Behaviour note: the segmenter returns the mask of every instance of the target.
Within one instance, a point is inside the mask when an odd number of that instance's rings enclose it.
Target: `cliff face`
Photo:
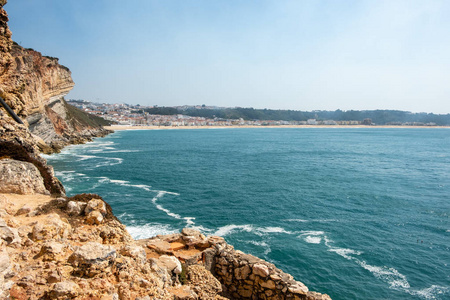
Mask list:
[[[270,264],[254,257],[235,250],[220,237],[206,237],[193,229],[185,229],[180,233],[146,240],[134,241],[125,228],[113,214],[110,206],[97,195],[82,194],[70,198],[64,197],[64,188],[54,176],[52,169],[38,153],[49,144],[55,149],[69,143],[84,141],[94,135],[100,135],[104,133],[94,120],[80,111],[68,106],[62,98],[73,86],[69,70],[57,63],[57,59],[43,57],[38,52],[13,45],[7,23],[8,19],[3,7],[7,0],[0,0],[0,95],[19,116],[25,120],[25,125],[16,123],[6,112],[0,109],[0,299],[116,299],[120,300],[173,299],[217,299],[255,299],[330,300],[328,296],[309,291],[304,285]]]
[[[64,97],[73,88],[74,83],[71,77],[70,69],[58,64],[58,59],[43,56],[38,52],[31,49],[25,49],[16,44],[13,44],[10,51],[11,57],[10,64],[6,66],[2,78],[3,96],[9,103],[19,116],[26,117],[38,112],[43,112],[46,105]]]
[[[108,133],[95,118],[66,104],[63,98],[74,86],[70,70],[66,67],[59,64],[57,58],[43,56],[38,52],[31,49],[25,49],[12,41],[10,31],[7,24],[8,16],[2,6],[7,2],[3,0],[0,4],[0,95],[12,109],[25,123],[29,128],[32,134],[38,137],[35,142],[42,151],[47,152],[57,151],[67,144],[85,142],[96,136],[102,136]]]

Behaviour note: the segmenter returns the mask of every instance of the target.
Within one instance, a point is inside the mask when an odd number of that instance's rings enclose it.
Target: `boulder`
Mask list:
[[[93,211],[97,211],[101,213],[104,217],[107,213],[106,206],[103,200],[99,199],[91,199],[87,204],[85,210],[85,214],[88,215]]]
[[[80,215],[84,210],[87,205],[86,203],[75,201],[69,201],[67,204],[66,210],[69,215],[76,216]]]
[[[47,194],[48,192],[45,187],[43,179],[38,169],[32,163],[8,159],[2,159],[0,162],[0,182],[2,183],[0,186],[0,193],[32,194],[40,193],[41,194]]]
[[[100,244],[96,242],[89,242],[84,245],[77,248],[68,260],[75,269],[75,273],[81,276],[93,277],[101,273],[106,273],[110,272],[110,268],[114,262],[117,256],[116,250],[113,247]]]
[[[162,255],[157,259],[157,263],[159,267],[166,269],[167,271],[172,272],[176,274],[180,274],[182,271],[182,266],[180,261],[175,257],[174,256]]]

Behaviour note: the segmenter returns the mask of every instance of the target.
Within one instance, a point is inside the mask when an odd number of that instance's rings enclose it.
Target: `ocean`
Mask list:
[[[312,290],[328,294],[334,299],[450,299],[450,129],[318,128],[239,128],[235,129],[154,130],[119,131],[84,145],[69,146],[60,153],[46,156],[70,196],[80,193],[98,193],[111,205],[115,213],[135,238],[145,238],[179,231],[184,227],[194,227],[206,234],[223,236],[235,248],[267,260],[304,283]]]

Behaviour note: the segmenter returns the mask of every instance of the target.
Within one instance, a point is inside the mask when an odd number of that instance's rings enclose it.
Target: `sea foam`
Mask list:
[[[162,235],[174,233],[178,232],[178,230],[171,229],[169,225],[157,224],[145,224],[147,225],[136,226],[134,225],[130,226],[126,226],[127,230],[134,239],[140,239],[149,238],[153,237],[157,235]]]

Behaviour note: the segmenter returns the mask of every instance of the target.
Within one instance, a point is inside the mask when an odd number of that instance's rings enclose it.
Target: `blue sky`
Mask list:
[[[450,113],[450,1],[416,0],[364,1],[285,1],[183,0],[173,1],[133,0],[127,1],[105,0],[10,0],[5,7],[9,15],[13,39],[24,47],[31,47],[46,55],[59,57],[61,63],[70,68],[76,85],[67,98],[115,103],[124,102],[133,104],[166,106],[192,104],[304,110],[395,109],[417,112]]]

